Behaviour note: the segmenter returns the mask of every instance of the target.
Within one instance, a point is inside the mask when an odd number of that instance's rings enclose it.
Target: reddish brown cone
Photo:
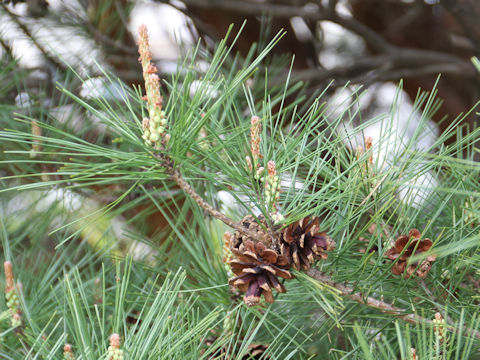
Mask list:
[[[248,306],[257,305],[262,294],[267,302],[272,303],[274,300],[272,292],[272,288],[281,293],[287,292],[284,286],[279,282],[277,276],[288,280],[294,277],[288,270],[289,266],[288,259],[284,256],[280,255],[275,251],[269,248],[263,243],[246,240],[240,244],[238,248],[233,248],[232,253],[237,257],[229,262],[233,272],[236,276],[229,280],[229,284],[236,287],[245,292],[244,301]]]
[[[335,242],[324,232],[319,231],[319,217],[307,217],[289,225],[283,232],[282,237],[282,254],[287,254],[291,257],[291,261],[295,269],[300,270],[302,266],[305,270],[309,269],[311,265],[315,260],[326,259],[328,255],[326,252],[335,248]]]
[[[401,235],[395,242],[392,248],[387,251],[386,256],[391,260],[396,261],[392,269],[392,273],[396,275],[404,274],[405,278],[408,278],[413,275],[416,275],[421,278],[425,278],[430,270],[432,265],[432,262],[436,260],[436,257],[432,255],[427,256],[421,263],[416,262],[411,264],[407,267],[408,260],[411,256],[426,252],[432,247],[432,241],[427,238],[421,240],[421,233],[416,229],[411,229],[408,236],[406,235]]]

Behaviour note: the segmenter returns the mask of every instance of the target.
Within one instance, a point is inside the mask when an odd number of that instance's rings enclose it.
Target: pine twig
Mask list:
[[[141,25],[138,29],[139,34],[138,47],[140,56],[139,60],[142,66],[146,94],[144,98],[146,100],[149,113],[149,118],[144,118],[142,122],[142,126],[144,133],[142,137],[148,145],[152,147],[157,151],[154,156],[158,159],[167,173],[187,195],[193,199],[197,204],[212,216],[220,220],[227,225],[249,237],[261,242],[263,241],[257,234],[245,228],[245,227],[229,218],[214,208],[203,199],[185,180],[179,171],[175,168],[174,163],[168,154],[167,145],[171,135],[165,132],[168,127],[166,118],[162,108],[163,97],[160,94],[160,85],[156,67],[151,63],[152,55],[149,49],[149,44],[148,31],[146,25]]]
[[[209,204],[188,184],[179,171],[175,169],[169,156],[163,153],[156,156],[161,162],[168,175],[170,175],[171,179],[175,181],[180,188],[203,209],[209,213],[212,216],[218,219],[228,226],[242,233],[247,236],[261,242],[263,240],[259,238],[257,234],[245,228],[245,227],[234,221],[219,211],[214,208]]]
[[[406,309],[399,308],[389,303],[365,295],[360,292],[357,292],[352,288],[343,284],[335,282],[331,277],[315,269],[311,268],[305,272],[308,276],[318,281],[326,284],[338,290],[342,296],[347,297],[356,302],[381,311],[381,312],[393,315],[405,321],[413,324],[422,323],[434,326],[434,321],[412,313],[408,313]],[[480,331],[479,331],[463,326],[462,330],[465,335],[472,335],[478,339],[480,339]],[[447,325],[445,326],[451,330],[455,330],[455,325]]]

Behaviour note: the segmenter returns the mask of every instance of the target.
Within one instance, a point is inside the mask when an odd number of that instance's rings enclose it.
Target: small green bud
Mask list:
[[[21,326],[21,320],[15,319],[12,318],[11,321],[11,326],[14,328]]]
[[[13,314],[13,315],[11,319],[11,326],[13,327],[17,327],[21,326],[22,322],[21,317],[22,316],[18,313]]]
[[[149,128],[150,133],[155,133],[157,128],[158,128],[158,125],[152,122],[151,126]]]
[[[285,219],[285,218],[282,214],[278,213],[274,215],[275,224],[277,224],[282,223]]]

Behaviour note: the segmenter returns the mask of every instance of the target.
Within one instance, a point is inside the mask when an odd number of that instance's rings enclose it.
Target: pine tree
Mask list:
[[[378,154],[390,146],[387,126],[375,149],[369,138],[356,150],[351,135],[342,130],[360,94],[352,96],[350,104],[334,108],[320,97],[310,100],[301,83],[266,86],[270,75],[282,69],[266,57],[283,35],[277,34],[263,49],[254,49],[246,60],[233,56],[231,43],[222,40],[211,55],[193,49],[172,78],[161,80],[150,60],[146,27],[140,29],[139,47],[144,83],[134,91],[113,75],[109,75],[121,98],[84,100],[59,84],[58,93],[74,102],[86,116],[97,119],[109,130],[94,137],[88,125],[75,132],[68,122],[62,128],[33,105],[22,113],[8,103],[1,108],[2,192],[2,216],[0,220],[5,266],[5,299],[0,300],[0,355],[5,358],[86,359],[302,359],[314,358],[351,359],[465,359],[477,357],[480,341],[478,302],[480,267],[479,244],[480,214],[478,210],[479,166],[474,160],[479,129],[473,129],[465,136],[453,125],[427,150],[419,151],[416,144],[428,129],[427,120],[436,109],[435,91],[419,95],[414,109],[422,109],[421,123],[411,140],[402,142],[402,134],[396,134],[403,149],[384,164]],[[428,190],[418,179],[423,174],[433,174],[439,183]],[[2,83],[9,84],[14,63],[9,62],[0,71]],[[201,76],[193,64],[200,57],[210,65]],[[148,219],[155,212],[163,215],[157,224]],[[226,204],[218,193],[228,193],[232,201]],[[397,99],[393,99],[390,117],[395,118]],[[445,147],[445,140],[456,135],[455,144]],[[353,130],[359,135],[368,122]]]

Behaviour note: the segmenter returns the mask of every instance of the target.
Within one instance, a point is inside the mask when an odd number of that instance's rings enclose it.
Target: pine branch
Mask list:
[[[214,208],[209,204],[188,184],[179,171],[174,168],[173,163],[168,155],[164,154],[155,155],[160,161],[165,170],[183,191],[203,209],[213,216],[232,228],[242,233],[247,236],[257,240],[258,241],[262,241],[257,234],[247,229],[243,226],[229,218]]]
[[[144,98],[147,103],[150,118],[145,118],[142,123],[142,127],[144,131],[143,139],[157,151],[160,151],[155,156],[170,176],[186,194],[192,198],[199,206],[205,210],[212,216],[220,220],[229,226],[237,230],[251,238],[262,241],[256,234],[230,219],[207,203],[184,179],[179,171],[175,168],[174,163],[167,152],[167,145],[170,138],[170,134],[166,134],[165,130],[168,126],[162,107],[163,99],[160,94],[160,85],[156,67],[150,63],[152,56],[149,49],[148,31],[145,25],[141,25],[138,29],[139,35],[139,39],[138,43],[140,58],[140,62],[142,66],[145,83],[146,94]]]
[[[352,288],[343,284],[335,282],[331,277],[315,269],[311,268],[305,272],[309,277],[326,284],[340,291],[341,295],[347,297],[356,302],[381,311],[381,312],[393,315],[411,324],[423,323],[433,326],[434,321],[412,313],[408,313],[405,309],[397,307],[391,304],[363,294],[362,292],[357,292]],[[171,159],[165,153],[157,156],[161,161],[165,169],[170,176],[184,192],[194,200],[197,204],[211,215],[220,220],[229,226],[256,240],[261,241],[261,239],[257,239],[257,235],[251,232],[222,213],[215,209],[209,204],[187,183],[178,170],[174,169]],[[468,336],[473,336],[480,339],[480,331],[463,326],[462,329],[464,334]],[[446,327],[455,332],[456,327],[450,324],[446,324]]]
[[[10,11],[5,4],[1,4],[2,8],[9,17],[32,42],[37,49],[38,49],[48,62],[55,66],[56,68],[64,71],[66,69],[65,65],[64,65],[48,53],[38,41],[25,24],[19,19],[17,15]]]
[[[312,268],[306,271],[306,274],[312,278],[318,281],[328,285],[338,290],[342,296],[347,297],[356,302],[381,311],[381,312],[393,315],[405,321],[413,324],[422,323],[434,326],[434,321],[415,314],[409,313],[405,309],[399,308],[389,303],[365,295],[360,292],[357,292],[352,288],[343,284],[335,282],[331,277],[315,269]],[[464,335],[473,336],[480,340],[480,331],[479,331],[463,326],[462,328]],[[457,328],[453,325],[446,324],[447,327],[454,331]]]
[[[10,46],[5,42],[1,36],[0,37],[0,44],[4,50],[6,55],[7,56],[9,60],[14,60],[14,57],[13,52]]]

